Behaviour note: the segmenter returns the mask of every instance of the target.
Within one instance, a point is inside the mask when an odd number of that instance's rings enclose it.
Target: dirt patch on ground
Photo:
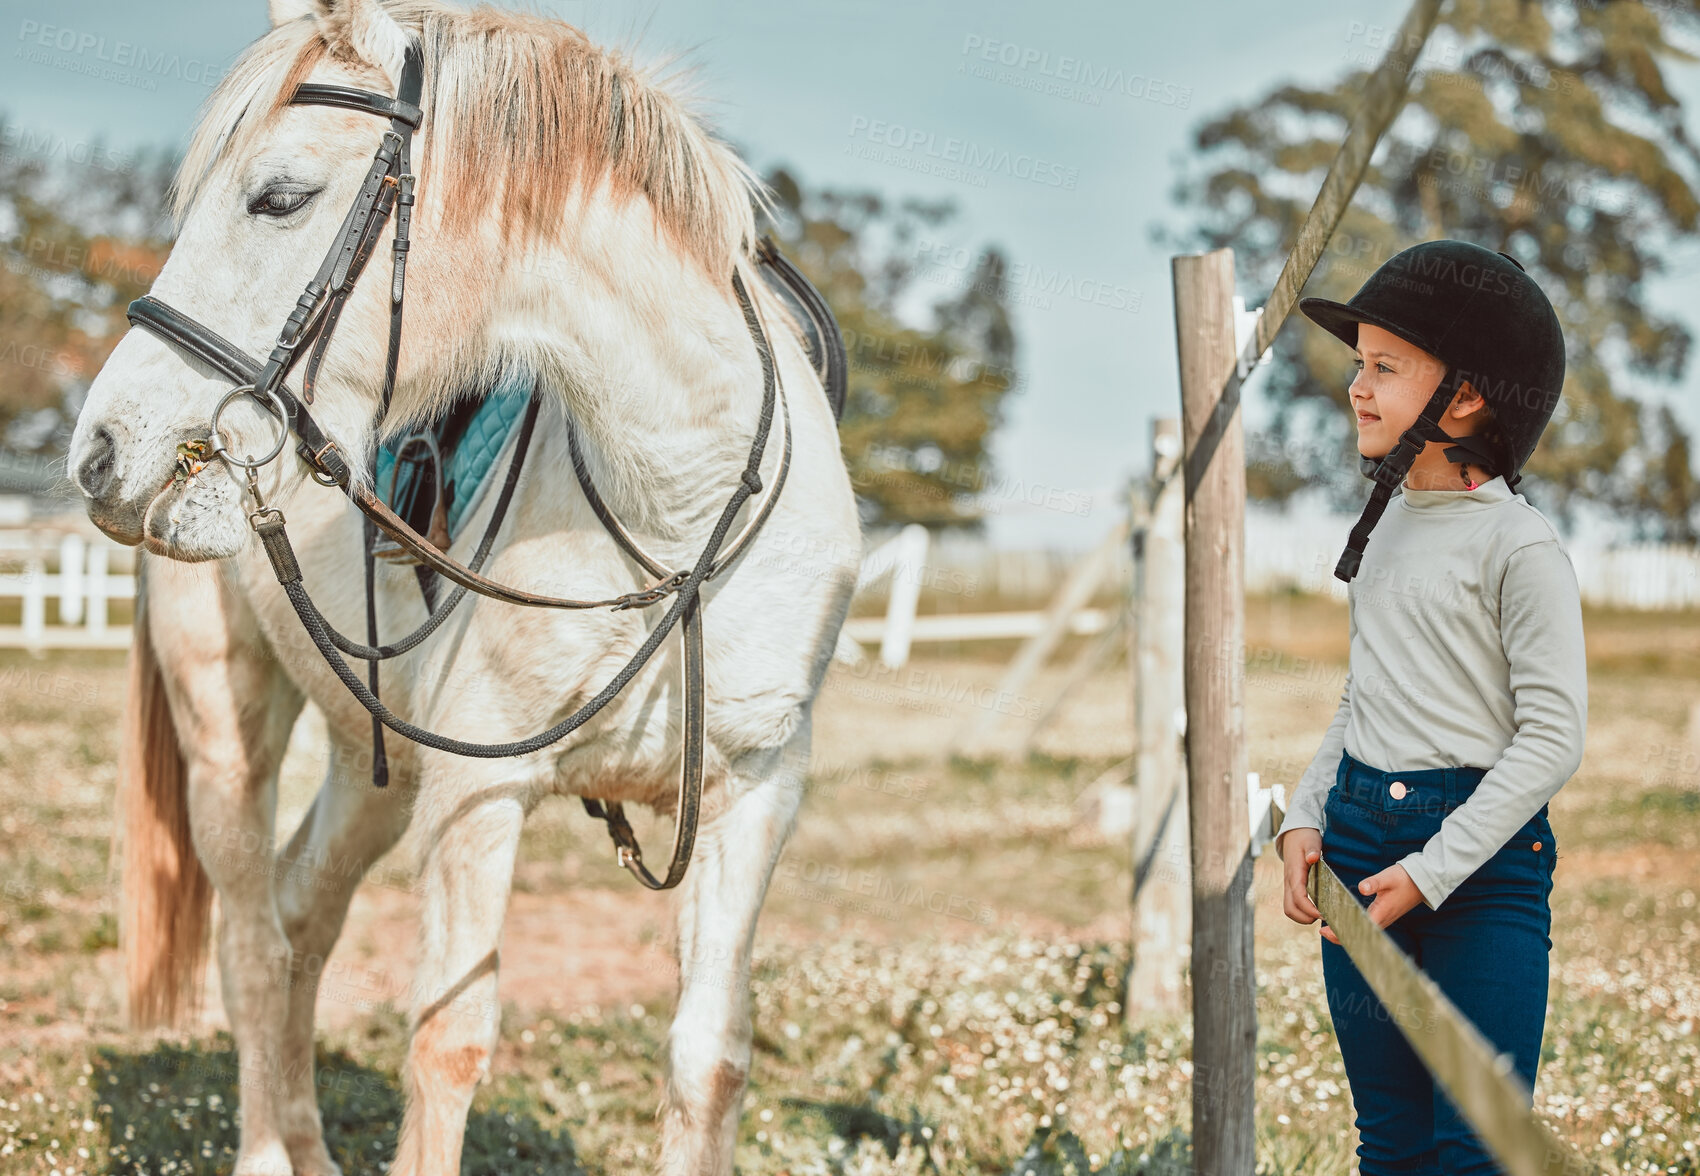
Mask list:
[[[501,936],[499,991],[503,1002],[529,1011],[562,1013],[636,1005],[671,1007],[678,989],[678,969],[672,949],[673,900],[634,887],[628,890],[592,889],[545,895],[518,892],[512,896]],[[419,932],[419,898],[411,892],[390,888],[357,891],[344,933],[323,972],[317,1022],[324,1029],[347,1027],[386,1002],[405,1012],[406,989],[413,971]],[[876,917],[843,916],[832,934],[870,943],[913,943],[918,937],[961,941],[984,933],[967,920],[941,918],[920,937],[915,927]],[[1017,911],[998,928],[1047,939],[1113,940],[1129,933],[1125,914],[1106,910],[1082,924]],[[758,928],[756,951],[819,943],[821,927],[805,920],[764,915]],[[226,1027],[216,997],[203,1009],[207,1028]],[[216,973],[209,971],[209,993],[216,993]]]

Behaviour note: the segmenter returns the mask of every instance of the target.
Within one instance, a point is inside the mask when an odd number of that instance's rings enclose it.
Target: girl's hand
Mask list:
[[[1308,896],[1308,877],[1311,867],[1320,860],[1321,831],[1307,828],[1297,828],[1283,834],[1284,892],[1283,907],[1287,917],[1300,924],[1309,924],[1321,918],[1321,913]],[[1363,880],[1359,885],[1360,894],[1376,896],[1366,911],[1378,926],[1386,928],[1423,900],[1423,896],[1402,865],[1396,864]],[[1336,944],[1340,942],[1332,929],[1325,924],[1318,929],[1322,937]]]
[[[1282,849],[1284,872],[1283,910],[1288,918],[1300,924],[1309,924],[1320,918],[1320,912],[1310,900],[1307,889],[1309,870],[1320,859],[1321,833],[1317,829],[1301,827],[1283,833]]]
[[[1361,881],[1358,888],[1361,894],[1375,896],[1367,910],[1368,915],[1379,926],[1385,929],[1424,899],[1421,892],[1402,865],[1395,864]],[[1332,942],[1339,943],[1331,928],[1324,926],[1320,933]]]

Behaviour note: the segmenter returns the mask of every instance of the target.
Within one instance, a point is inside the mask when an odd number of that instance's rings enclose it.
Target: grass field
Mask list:
[[[1080,791],[1132,749],[1126,668],[1108,668],[1035,746],[978,761],[942,760],[936,749],[1002,667],[994,650],[956,650],[886,675],[835,668],[817,707],[816,774],[757,933],[756,1052],[737,1154],[742,1174],[1190,1173],[1189,1020],[1119,1007],[1131,878],[1128,847],[1099,840],[1075,813]],[[6,654],[0,663],[0,1171],[6,1173],[228,1173],[237,1136],[234,1057],[213,986],[196,1031],[141,1039],[121,1031],[110,848],[121,656]],[[1608,1172],[1700,1174],[1700,614],[1589,613],[1590,725],[1586,762],[1551,806],[1559,846],[1550,1006],[1537,1106],[1556,1130]],[[602,828],[565,800],[544,804],[529,823],[502,949],[504,1020],[492,1081],[479,1091],[468,1130],[466,1173],[635,1173],[651,1158],[675,974],[668,951],[669,898],[641,891],[613,862]],[[392,1000],[408,983],[415,907],[409,862],[399,858],[375,872],[324,975],[320,1085],[330,1147],[349,1175],[383,1171],[395,1143],[406,1023]],[[1350,1099],[1323,998],[1315,932],[1281,917],[1274,861],[1258,864],[1258,1151],[1260,1173],[1348,1173],[1354,1144]],[[1250,602],[1247,705],[1252,769],[1290,785],[1313,754],[1337,699],[1346,653],[1344,608],[1322,599],[1275,598]],[[285,768],[280,823],[291,827],[318,779],[311,714]],[[642,822],[639,836],[665,844],[667,826]]]

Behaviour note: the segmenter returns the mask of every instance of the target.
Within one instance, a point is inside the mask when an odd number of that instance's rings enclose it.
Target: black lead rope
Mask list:
[[[375,594],[375,558],[374,553],[377,531],[370,519],[363,518],[364,574],[365,586],[367,634],[368,643],[375,648],[378,643],[378,624]],[[387,760],[381,724],[375,716],[372,721],[373,740],[372,783],[377,788],[386,788],[389,778]],[[369,688],[374,698],[379,697],[379,679],[381,659],[372,656],[367,665]]]

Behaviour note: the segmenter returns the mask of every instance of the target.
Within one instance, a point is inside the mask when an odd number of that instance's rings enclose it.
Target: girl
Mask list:
[[[1359,370],[1350,388],[1364,470],[1377,485],[1335,574],[1348,582],[1350,665],[1337,712],[1276,837],[1284,865],[1284,912],[1299,924],[1321,918],[1307,894],[1308,871],[1323,857],[1397,943],[1533,1086],[1541,1050],[1547,994],[1551,888],[1556,849],[1546,803],[1578,768],[1583,752],[1587,688],[1579,589],[1572,567],[1553,526],[1515,490],[1520,471],[1556,407],[1564,369],[1563,339],[1549,300],[1513,259],[1466,242],[1443,240],[1415,245],[1392,258],[1345,304],[1307,297],[1300,308],[1357,352]],[[1502,1171],[1409,1046],[1401,1030],[1413,1017],[1389,1014],[1325,923],[1319,931],[1327,997],[1354,1102],[1361,1176],[1474,1176]]]

